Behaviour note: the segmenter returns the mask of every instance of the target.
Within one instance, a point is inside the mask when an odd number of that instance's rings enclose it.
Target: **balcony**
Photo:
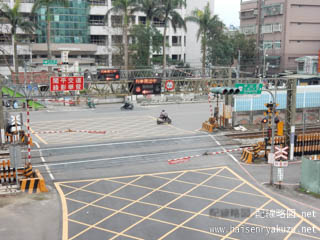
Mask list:
[[[68,43],[70,44],[51,44],[51,48],[53,52],[59,52],[67,50],[67,51],[71,51],[75,53],[80,52],[78,53],[89,52],[96,52],[97,48],[98,47],[94,44],[72,44]],[[37,44],[31,44],[32,50],[35,53],[39,52],[40,53],[46,53],[47,51],[47,44],[45,43],[41,44],[35,43]]]
[[[89,4],[92,6],[108,6],[108,0],[89,0]]]
[[[256,18],[258,14],[258,10],[256,9],[252,9],[248,10],[245,10],[241,12],[240,13],[240,19],[247,19]]]

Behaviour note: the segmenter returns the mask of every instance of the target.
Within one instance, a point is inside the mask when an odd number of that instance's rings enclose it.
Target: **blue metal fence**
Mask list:
[[[239,96],[235,96],[235,100],[234,109],[235,112],[248,111],[264,110],[267,108],[263,105],[272,101],[272,99],[269,93],[264,92],[260,95],[250,96],[251,95]],[[296,104],[297,108],[311,108],[320,107],[320,86],[297,86],[297,91]],[[279,104],[278,109],[286,109],[286,103],[287,93],[283,90],[276,91],[278,92],[273,92],[275,96],[277,104]]]

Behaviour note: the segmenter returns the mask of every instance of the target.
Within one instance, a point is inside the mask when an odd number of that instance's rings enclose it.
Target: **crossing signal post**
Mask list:
[[[266,103],[265,106],[267,107],[267,111],[264,112],[264,116],[266,116],[262,119],[262,123],[265,124],[269,124],[266,126],[268,126],[267,130],[267,134],[268,142],[271,138],[272,132],[272,120],[274,116],[274,120],[273,120],[275,124],[278,124],[280,121],[278,115],[279,117],[279,112],[276,111],[276,107],[280,105],[278,104],[277,104],[270,102],[272,103]]]

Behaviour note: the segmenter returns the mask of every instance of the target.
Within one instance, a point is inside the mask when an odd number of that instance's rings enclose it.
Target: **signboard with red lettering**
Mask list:
[[[51,77],[50,80],[50,91],[54,92],[59,91],[74,91],[83,90],[84,86],[84,77],[82,76],[73,76],[71,77]]]
[[[137,78],[133,80],[133,94],[138,95],[158,94],[161,94],[161,78]]]
[[[120,70],[118,69],[100,69],[98,72],[98,79],[99,81],[108,80],[106,81],[115,80],[120,80]]]

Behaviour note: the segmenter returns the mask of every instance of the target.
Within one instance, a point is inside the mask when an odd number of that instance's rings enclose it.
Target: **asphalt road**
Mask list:
[[[41,208],[38,202],[33,202],[29,207],[42,210],[40,214],[34,213],[34,217],[42,220],[42,227],[35,229],[32,239],[82,239],[315,239],[320,239],[318,200],[295,194],[289,189],[278,191],[261,185],[268,177],[269,166],[254,168],[239,163],[240,152],[211,155],[207,153],[236,149],[240,146],[239,141],[225,138],[221,131],[210,134],[199,131],[203,121],[209,118],[208,104],[180,104],[160,106],[135,107],[134,111],[121,113],[119,104],[100,106],[94,110],[75,108],[58,109],[47,112],[31,112],[31,128],[36,133],[33,138],[38,147],[32,149],[32,160],[33,166],[40,169],[51,191],[45,198]],[[173,120],[173,125],[156,126],[155,119],[162,109],[166,109]],[[106,134],[78,133],[40,133],[47,131],[63,131],[68,129],[77,130],[106,131]],[[297,165],[291,165],[287,173],[291,183],[297,180],[298,170]],[[169,159],[184,159],[185,163],[175,164],[168,164]],[[57,198],[61,198],[61,204],[57,204]],[[303,203],[296,202],[303,199]]]

